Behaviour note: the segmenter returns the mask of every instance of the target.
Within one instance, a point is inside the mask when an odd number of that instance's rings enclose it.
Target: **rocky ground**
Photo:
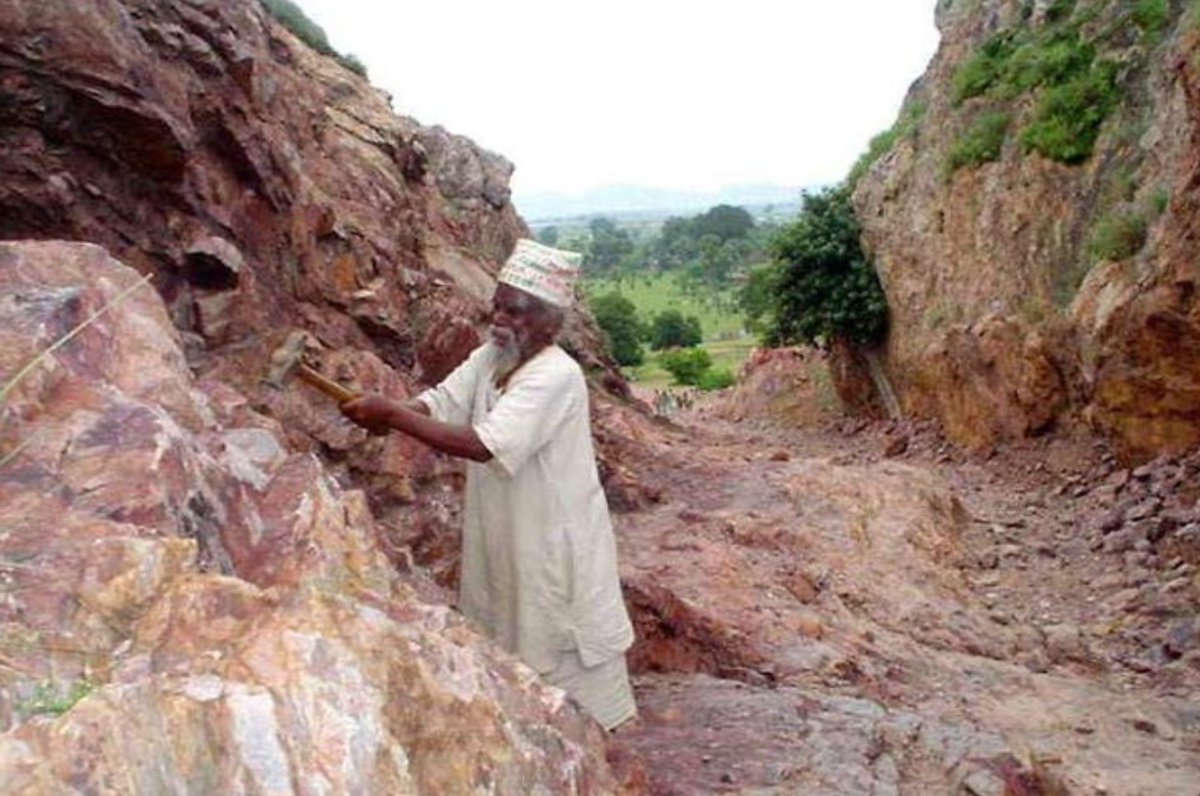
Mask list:
[[[929,425],[852,421],[784,428],[751,418],[734,423],[718,418],[710,405],[664,424],[660,460],[643,468],[648,479],[662,479],[660,504],[619,518],[626,584],[641,638],[633,653],[642,717],[639,727],[618,734],[614,758],[652,794],[1028,794],[1197,796],[1200,792],[1200,674],[1198,455],[1164,459],[1130,470],[1095,443],[1052,437],[974,456],[952,447]]]

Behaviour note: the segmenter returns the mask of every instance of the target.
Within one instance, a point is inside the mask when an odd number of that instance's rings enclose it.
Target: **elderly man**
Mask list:
[[[375,430],[396,429],[446,453],[468,459],[459,608],[509,651],[517,655],[552,683],[564,689],[608,730],[636,715],[624,657],[634,637],[619,586],[614,536],[595,464],[586,385],[580,366],[554,343],[572,301],[580,256],[522,239],[499,274],[491,319],[490,338],[438,386],[403,404],[373,394],[344,405],[343,412],[358,424]]]

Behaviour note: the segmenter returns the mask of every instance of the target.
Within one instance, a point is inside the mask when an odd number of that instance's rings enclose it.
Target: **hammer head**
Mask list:
[[[268,384],[278,389],[282,389],[287,380],[301,363],[304,355],[310,343],[310,336],[302,330],[295,330],[290,333],[283,344],[271,354],[269,368],[264,380]]]

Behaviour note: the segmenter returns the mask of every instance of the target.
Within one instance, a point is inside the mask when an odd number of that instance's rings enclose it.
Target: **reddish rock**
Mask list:
[[[0,667],[0,790],[32,795],[73,788],[127,794],[289,793],[295,781],[326,792],[472,793],[483,779],[495,793],[616,794],[601,729],[527,669],[477,635],[447,607],[426,604],[394,572],[362,492],[342,489],[313,454],[288,453],[276,425],[224,384],[197,390],[161,300],[146,287],[113,304],[139,277],[92,244],[0,244],[0,356],[22,362],[104,307],[108,311],[11,387],[0,421],[0,581],[5,582],[0,611],[5,666]],[[48,714],[40,693],[58,683],[75,694]]]
[[[783,421],[791,425],[811,425],[830,421],[838,415],[841,406],[832,382],[826,357],[816,349],[795,348],[761,349],[753,351],[744,366],[734,389],[720,399],[717,409],[718,416],[734,421],[755,420]]]
[[[497,269],[527,228],[515,213],[508,184],[513,164],[456,134],[392,113],[389,97],[330,57],[312,52],[254,0],[199,4],[177,0],[104,0],[83,4],[17,0],[0,5],[0,80],[5,98],[0,146],[0,239],[65,239],[95,242],[154,281],[198,375],[223,383],[280,422],[290,449],[332,453],[367,492],[387,534],[399,544],[408,527],[440,523],[445,486],[455,484],[455,468],[414,448],[389,448],[382,457],[342,420],[328,398],[300,384],[278,392],[260,383],[271,353],[293,327],[309,330],[316,343],[315,364],[326,373],[403,398],[445,374],[480,340],[477,327],[486,315]],[[598,386],[624,396],[628,388],[603,350],[597,330],[582,307],[571,319],[565,341]],[[621,457],[620,444],[600,445],[602,457]]]
[[[1195,233],[1200,219],[1200,38],[1190,25],[1167,25],[1163,46],[1150,47],[1096,34],[1098,30],[1129,29],[1117,5],[1097,10],[1100,19],[1080,27],[1105,59],[1139,63],[1121,92],[1119,116],[1136,105],[1148,123],[1136,141],[1127,140],[1111,120],[1102,128],[1091,159],[1068,166],[1032,152],[1015,140],[1039,107],[1037,90],[1012,100],[992,96],[961,102],[953,95],[961,66],[1001,31],[1040,30],[1014,1],[988,0],[973,4],[941,3],[936,11],[942,46],[906,98],[911,129],[859,179],[854,197],[865,240],[887,294],[889,322],[885,368],[906,414],[937,418],[956,442],[977,448],[1075,425],[1110,434],[1126,461],[1144,461],[1161,452],[1185,451],[1200,442],[1200,270]],[[946,174],[945,160],[989,101],[991,109],[1012,112],[1009,138],[996,161]],[[1118,262],[1098,262],[1088,245],[1101,219],[1113,215],[1140,216],[1148,220],[1146,246]],[[1161,215],[1150,209],[1162,194],[1170,197]],[[1128,174],[1137,175],[1124,196],[1118,187]]]

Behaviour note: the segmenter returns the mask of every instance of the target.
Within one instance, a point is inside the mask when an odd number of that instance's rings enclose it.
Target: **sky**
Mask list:
[[[512,185],[517,195],[545,192],[579,193],[597,185],[618,184],[701,190],[762,183],[792,186],[821,185],[842,179],[872,136],[892,124],[909,85],[922,74],[937,45],[933,0],[726,0],[710,3],[680,0],[606,0],[602,3],[567,0],[423,0],[414,4],[371,0],[297,0],[340,52],[356,54],[368,67],[373,83],[393,94],[393,108],[427,125],[438,124],[508,158],[516,167]]]

